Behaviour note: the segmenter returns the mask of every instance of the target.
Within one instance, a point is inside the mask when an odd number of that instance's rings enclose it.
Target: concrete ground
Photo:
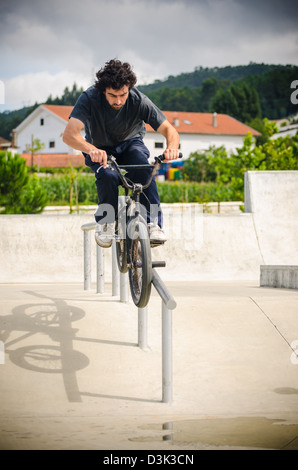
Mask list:
[[[137,310],[131,302],[121,303],[111,295],[111,285],[105,285],[105,294],[96,294],[95,290],[84,291],[81,284],[0,284],[0,337],[4,351],[0,356],[0,449],[26,449],[163,450],[168,451],[226,449],[298,449],[298,290],[260,288],[257,281],[198,282],[168,282],[167,286],[177,301],[177,307],[173,312],[173,400],[171,404],[162,403],[161,362],[161,300],[154,290],[148,309],[148,349],[138,348]]]

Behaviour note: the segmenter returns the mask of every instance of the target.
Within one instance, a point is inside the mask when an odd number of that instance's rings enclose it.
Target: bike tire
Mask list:
[[[119,205],[118,218],[116,224],[116,254],[117,264],[120,272],[125,274],[128,270],[127,259],[127,251],[126,228],[126,207],[119,202],[120,206]],[[120,202],[120,197],[119,200]]]
[[[134,237],[130,242],[129,258],[130,258],[129,280],[131,295],[134,303],[138,308],[143,308],[148,304],[151,292],[152,272],[152,264],[150,244],[148,229],[146,224],[139,221],[135,223],[134,232]]]

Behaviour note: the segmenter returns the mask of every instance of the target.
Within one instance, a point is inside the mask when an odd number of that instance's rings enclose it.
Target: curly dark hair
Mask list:
[[[105,63],[105,67],[101,68],[96,74],[97,79],[94,85],[97,90],[104,92],[107,88],[111,88],[115,90],[120,90],[123,86],[127,85],[130,89],[136,84],[137,80],[136,76],[132,70],[131,66],[126,62],[122,63],[121,60],[113,59]]]

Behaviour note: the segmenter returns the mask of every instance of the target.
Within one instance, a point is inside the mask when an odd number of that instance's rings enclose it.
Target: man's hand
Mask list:
[[[164,152],[165,160],[168,161],[175,160],[179,158],[179,151],[180,150],[176,149],[167,148]]]
[[[164,152],[165,160],[168,161],[174,160],[179,158],[179,135],[175,128],[174,128],[172,124],[170,124],[168,120],[165,120],[160,126],[157,130],[158,132],[166,138],[167,146],[166,150]]]
[[[107,155],[105,151],[104,150],[96,149],[92,149],[94,150],[90,150],[89,153],[90,158],[93,162],[97,162],[103,165],[103,168],[106,168],[107,164]]]
[[[71,117],[67,125],[63,134],[63,142],[64,142],[71,147],[89,155],[93,162],[98,162],[103,165],[105,169],[107,165],[107,155],[105,151],[98,149],[90,143],[86,142],[82,135],[81,136],[81,131],[84,127],[84,123],[78,119]]]

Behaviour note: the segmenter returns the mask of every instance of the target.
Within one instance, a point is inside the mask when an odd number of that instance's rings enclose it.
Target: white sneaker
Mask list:
[[[150,242],[152,242],[154,244],[164,243],[167,239],[165,234],[163,230],[158,226],[157,221],[154,221],[154,223],[150,223],[148,224],[149,230]]]
[[[115,235],[115,223],[108,223],[110,224],[106,224],[100,225],[102,224],[97,224],[97,227],[95,231],[95,237],[96,243],[100,246],[104,248],[108,248],[112,245],[112,241]]]

